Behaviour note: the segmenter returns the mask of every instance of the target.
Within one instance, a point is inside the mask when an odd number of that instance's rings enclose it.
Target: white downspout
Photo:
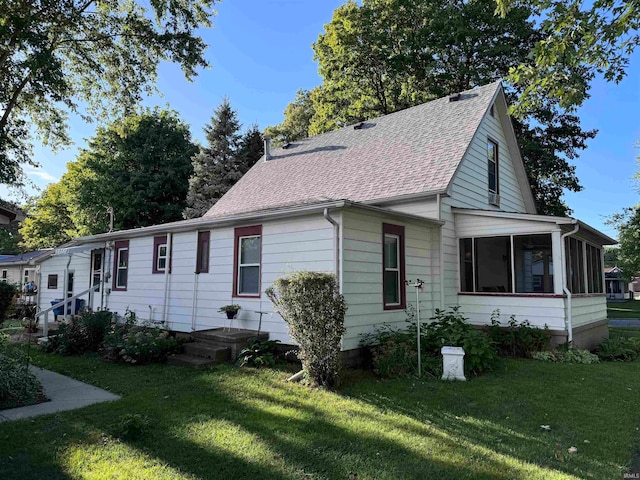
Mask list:
[[[568,335],[567,339],[569,348],[572,348],[573,335],[572,328],[572,318],[571,305],[572,295],[567,286],[566,252],[565,243],[565,238],[574,234],[579,230],[579,225],[575,219],[574,221],[575,228],[571,231],[566,233],[561,236],[561,254],[563,278],[562,287],[563,287],[563,291],[566,297],[567,312],[565,320]]]
[[[171,265],[172,237],[172,233],[167,233],[167,255],[164,276],[164,288],[163,311],[163,323],[164,328],[169,329],[168,318],[168,304],[169,282],[169,278]]]
[[[325,207],[324,212],[324,218],[333,225],[334,229],[335,242],[334,243],[334,252],[335,270],[336,282],[339,286],[340,293],[342,294],[342,287],[340,273],[340,227],[339,223],[334,220],[329,214],[329,209]]]
[[[196,319],[197,297],[199,273],[194,273],[193,288],[193,292],[192,297],[193,299],[192,306],[191,329],[193,333],[196,329]]]
[[[440,309],[444,309],[445,300],[444,287],[444,233],[443,231],[444,225],[440,225],[439,229],[440,235],[439,255],[439,259],[440,295]],[[441,194],[437,194],[436,198],[437,202],[438,216],[438,220],[442,221],[442,209]]]

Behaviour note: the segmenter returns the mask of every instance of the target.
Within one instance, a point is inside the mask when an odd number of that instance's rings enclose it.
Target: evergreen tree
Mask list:
[[[208,146],[201,148],[199,153],[195,155],[192,162],[194,172],[189,181],[189,192],[187,198],[188,205],[183,214],[185,218],[196,218],[205,214],[248,170],[262,154],[262,139],[256,125],[252,126],[245,135],[240,135],[240,125],[235,111],[231,107],[229,101],[226,97],[220,106],[216,109],[209,125],[205,129]]]

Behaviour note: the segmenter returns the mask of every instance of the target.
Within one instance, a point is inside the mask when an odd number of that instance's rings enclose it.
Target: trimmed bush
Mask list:
[[[37,403],[43,399],[43,393],[42,386],[37,378],[28,368],[28,359],[23,352],[9,344],[7,335],[0,333],[0,409],[4,409],[33,404]]]
[[[50,336],[48,342],[44,344],[45,351],[52,353],[57,353],[63,355],[79,355],[89,352],[97,352],[100,347],[111,324],[113,314],[108,311],[101,311],[97,312],[84,312],[77,318],[73,318],[70,323],[60,325],[57,335]]]
[[[550,345],[551,334],[546,323],[543,329],[532,327],[528,320],[518,323],[512,314],[505,328],[500,321],[500,310],[495,310],[491,315],[491,321],[488,329],[490,337],[494,343],[499,354],[503,356],[527,358],[531,357],[533,353],[549,349]]]
[[[344,321],[347,306],[343,296],[339,294],[335,276],[331,274],[301,271],[293,273],[290,277],[277,279],[266,292],[278,312],[287,323],[291,337],[299,344],[298,357],[301,361],[307,380],[316,385],[331,389],[337,386],[341,367],[340,344],[342,336],[345,332]]]

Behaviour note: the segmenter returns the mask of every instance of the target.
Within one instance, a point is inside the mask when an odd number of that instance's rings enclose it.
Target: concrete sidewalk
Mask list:
[[[609,326],[616,327],[636,327],[640,328],[640,319],[635,318],[631,318],[625,319],[620,318],[618,319],[609,319]]]
[[[0,411],[0,422],[11,421],[80,408],[93,404],[108,401],[112,401],[120,399],[118,395],[54,372],[31,366],[32,371],[40,380],[43,386],[45,395],[50,401],[34,405]]]

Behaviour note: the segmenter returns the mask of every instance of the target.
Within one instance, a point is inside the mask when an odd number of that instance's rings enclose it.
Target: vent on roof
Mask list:
[[[459,101],[461,97],[461,93],[457,93],[450,96],[449,97],[449,102],[454,102]]]
[[[355,123],[354,128],[353,126],[354,130],[359,130],[363,128],[364,126],[364,122],[360,122],[356,124]]]
[[[283,149],[287,149],[291,147],[292,145],[291,143],[287,142],[285,142],[282,146]]]

